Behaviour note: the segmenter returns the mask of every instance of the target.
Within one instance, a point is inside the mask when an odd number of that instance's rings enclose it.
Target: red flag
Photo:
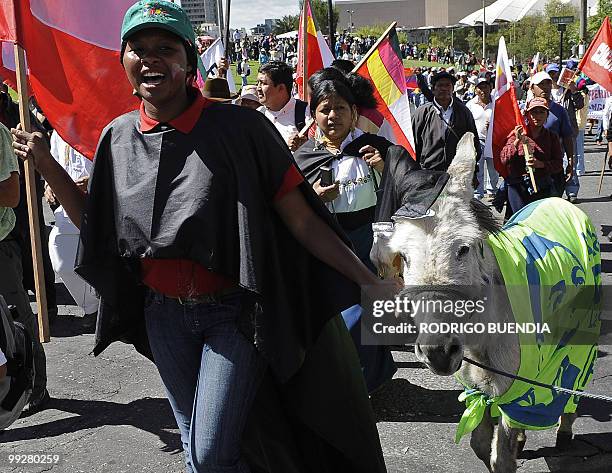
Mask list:
[[[330,66],[334,59],[333,55],[321,32],[316,27],[309,0],[304,0],[304,8],[300,18],[298,37],[298,62],[296,74],[296,79],[298,87],[298,92],[300,99],[304,100],[303,79],[305,69],[308,78],[314,73],[323,68]],[[306,53],[307,57],[305,61],[303,44],[304,40],[303,22],[302,18],[305,10],[306,12],[306,38],[307,42]]]
[[[580,63],[578,69],[583,72],[591,79],[612,93],[612,29],[610,23],[609,17],[606,17],[603,22],[596,36],[591,43]]]
[[[0,70],[0,74],[1,80],[7,83],[12,88],[16,91],[17,84],[14,55],[14,46],[12,42],[1,41]]]
[[[392,28],[388,35],[382,40],[374,51],[360,65],[356,72],[370,81],[374,89],[374,93],[377,103],[377,107],[375,111],[360,110],[360,121],[366,120],[370,124],[378,127],[377,134],[385,137],[394,143],[403,146],[414,159],[414,140],[412,132],[410,105],[406,80],[405,72],[399,48],[399,42],[395,28]]]
[[[0,0],[0,40],[7,41],[17,42],[17,33],[14,0]]]
[[[137,108],[138,104],[119,60],[120,30],[123,16],[134,0],[106,0],[102,9],[99,0],[19,0],[17,16],[19,28],[27,54],[30,81],[37,100],[45,115],[63,139],[84,155],[92,159],[102,129],[117,116]]]
[[[506,178],[506,169],[500,160],[501,151],[505,145],[509,134],[514,130],[517,125],[522,125],[524,128],[524,121],[522,115],[518,106],[504,37],[502,36],[499,41],[499,45],[496,69],[496,76],[495,89],[493,93],[494,107],[485,147],[485,155],[493,157],[494,165],[499,174]]]

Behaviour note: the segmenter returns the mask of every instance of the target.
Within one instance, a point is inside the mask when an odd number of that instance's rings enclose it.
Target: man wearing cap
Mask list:
[[[36,316],[32,313],[27,292],[22,284],[23,278],[22,251],[15,235],[14,229],[17,223],[16,215],[13,209],[17,207],[21,199],[25,200],[25,195],[21,195],[19,180],[20,169],[17,158],[12,148],[12,138],[8,129],[0,122],[0,273],[0,293],[5,299],[8,304],[16,306],[19,314],[19,321],[23,324],[31,339],[35,370],[34,384],[27,411],[30,415],[41,410],[50,398],[47,390],[46,361],[45,353],[39,338],[39,329]]]
[[[457,145],[462,136],[467,132],[472,132],[478,161],[481,156],[481,148],[478,131],[471,112],[464,104],[453,96],[453,88],[456,78],[445,71],[432,76],[433,101],[418,108],[413,117],[412,125],[415,142],[415,150],[417,159],[423,168],[434,170],[446,171],[455,156]]]
[[[243,87],[241,91],[240,96],[237,100],[236,103],[241,106],[257,110],[262,106],[257,95],[257,87],[254,85],[248,85]]]
[[[469,83],[467,80],[467,73],[462,71],[457,74],[458,79],[454,86],[454,94],[462,100],[464,96],[468,91],[469,87]]]
[[[491,86],[484,76],[477,80],[475,91],[475,95],[466,105],[472,114],[474,118],[483,155],[479,163],[478,180],[478,186],[475,197],[482,199],[485,193],[484,171],[486,166],[488,177],[487,194],[494,195],[497,188],[498,175],[493,164],[492,156],[485,156],[485,144],[493,110],[493,102],[491,96]]]
[[[257,93],[259,100],[262,105],[259,109],[276,127],[292,152],[296,150],[308,140],[307,136],[300,138],[298,133],[305,126],[307,113],[307,103],[292,97],[293,83],[293,72],[290,66],[283,62],[273,61],[266,64],[259,69],[257,80]]]
[[[552,175],[562,166],[562,152],[558,137],[543,126],[549,113],[549,102],[541,97],[536,97],[529,101],[526,107],[526,115],[528,119],[527,134],[524,134],[522,126],[517,126],[513,133],[509,135],[506,144],[500,154],[500,161],[506,169],[506,176],[505,180],[508,192],[508,207],[512,214],[516,212],[533,201],[551,196],[553,185]],[[538,191],[532,186],[530,177],[525,169],[528,164],[533,170]],[[523,144],[526,144],[530,152],[530,156],[526,158]]]
[[[547,99],[550,112],[544,127],[559,136],[563,148],[567,157],[568,163],[564,172],[562,164],[553,174],[554,187],[553,196],[561,197],[565,190],[566,182],[570,180],[573,174],[574,160],[574,132],[567,112],[563,106],[551,100],[551,93],[553,80],[549,74],[544,71],[540,71],[531,78],[530,87],[531,96]]]
[[[581,93],[576,91],[576,86],[572,81],[567,89],[558,84],[560,72],[558,64],[554,63],[546,66],[546,71],[552,79],[551,99],[565,108],[567,112],[573,131],[574,144],[575,145],[579,132],[577,112],[585,107],[584,97]],[[574,158],[573,163],[573,173],[571,178],[566,184],[566,192],[569,200],[573,203],[576,201],[580,185],[578,176],[576,172],[576,161]],[[575,67],[576,63],[570,60],[565,64],[568,69]]]

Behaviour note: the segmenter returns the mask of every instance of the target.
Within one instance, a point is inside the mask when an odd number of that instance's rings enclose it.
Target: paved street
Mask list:
[[[48,362],[49,388],[52,398],[47,410],[30,417],[18,420],[9,430],[0,435],[0,472],[144,472],[166,473],[183,471],[179,436],[170,408],[153,365],[125,344],[114,344],[96,359],[89,353],[93,345],[93,335],[82,328],[82,311],[69,304],[66,295],[60,312],[63,316],[52,328],[52,341],[45,345]],[[487,471],[471,451],[467,438],[458,446],[453,442],[456,425],[463,408],[456,399],[460,391],[455,379],[437,377],[421,366],[410,351],[395,351],[394,356],[400,369],[395,379],[373,399],[382,443],[390,472],[441,473],[478,473]],[[577,434],[569,450],[561,451],[554,448],[554,431],[529,432],[526,446],[520,458],[520,472],[612,472],[612,404],[583,399],[575,427]],[[608,171],[602,194],[597,196],[597,183],[603,157],[603,147],[596,148],[591,137],[587,137],[587,175],[582,177],[579,207],[590,215],[601,236],[603,284],[612,284],[612,244],[604,235],[612,230],[612,172]],[[608,395],[612,393],[612,346],[603,346],[589,391]],[[7,453],[41,453],[62,455],[58,465],[28,468],[8,465]]]

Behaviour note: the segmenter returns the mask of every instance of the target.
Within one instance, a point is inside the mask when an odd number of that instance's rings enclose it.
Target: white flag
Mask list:
[[[538,68],[539,62],[540,53],[539,52],[533,57],[532,62],[531,76],[538,72]]]
[[[207,50],[202,53],[201,58],[204,68],[207,73],[207,78],[213,78],[217,77],[218,67],[217,65],[220,59],[225,56],[225,49],[220,37],[218,38],[209,46]],[[236,87],[231,69],[226,71],[226,77],[229,87],[229,89],[232,94],[236,93]]]

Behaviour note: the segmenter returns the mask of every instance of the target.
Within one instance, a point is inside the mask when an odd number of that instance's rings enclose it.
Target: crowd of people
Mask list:
[[[27,294],[31,269],[27,213],[19,210],[24,201],[23,160],[30,160],[42,177],[39,193],[54,207],[55,223],[44,252],[50,314],[57,311],[52,287],[57,274],[90,320],[97,320],[95,355],[117,340],[127,341],[156,364],[181,434],[187,471],[265,472],[272,462],[278,471],[349,471],[371,473],[386,471],[369,396],[392,378],[396,369],[388,347],[361,345],[359,286],[388,290],[369,258],[386,161],[411,158],[405,149],[359,127],[360,112],[377,105],[371,82],[349,71],[376,39],[341,35],[334,47],[338,60],[309,77],[308,103],[296,98],[294,76],[297,41],[265,37],[259,43],[236,37],[233,59],[256,58],[261,62],[255,86],[244,83],[238,97],[233,97],[223,76],[207,80],[202,91],[196,87],[197,58],[202,49],[184,12],[176,3],[151,1],[135,3],[126,13],[121,32],[121,58],[126,77],[142,104],[139,109],[114,119],[103,132],[93,164],[59,137],[34,103],[31,133],[20,129],[16,107],[5,89],[0,94],[0,294],[17,309],[34,342],[36,376],[28,410],[33,414],[47,402],[45,356]],[[514,70],[527,125],[512,131],[501,151],[501,166],[494,167],[489,140],[495,71],[456,71],[453,67],[416,70],[420,90],[412,96],[416,166],[423,170],[447,171],[463,134],[473,133],[478,165],[474,178],[474,198],[487,199],[508,217],[536,199],[566,194],[569,201],[576,201],[584,168],[584,137],[589,97],[584,88],[558,86],[559,66],[552,64],[531,76],[518,67]],[[153,3],[165,13],[153,22],[143,12]],[[606,125],[612,166],[611,106],[607,106]],[[426,54],[454,62],[454,51],[431,51]],[[408,58],[422,53],[409,43],[402,48]],[[0,351],[0,378],[6,360]]]

